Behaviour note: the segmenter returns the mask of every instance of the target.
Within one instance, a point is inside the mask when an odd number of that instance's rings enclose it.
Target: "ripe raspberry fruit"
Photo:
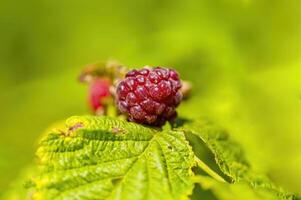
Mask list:
[[[90,106],[94,113],[96,113],[96,114],[100,112],[100,113],[104,111],[104,106],[102,101],[107,98],[110,97],[110,93],[109,89],[111,84],[109,80],[105,78],[95,78],[92,82],[91,80],[89,91],[89,102]]]
[[[128,115],[129,120],[139,123],[159,126],[164,124],[167,121],[171,120],[177,116],[176,108],[180,103],[182,99],[182,93],[179,91],[182,85],[178,74],[175,70],[159,67],[153,68],[144,68],[140,70],[132,70],[126,74],[126,78],[119,83],[117,87],[117,98],[116,98],[119,110],[123,113]]]

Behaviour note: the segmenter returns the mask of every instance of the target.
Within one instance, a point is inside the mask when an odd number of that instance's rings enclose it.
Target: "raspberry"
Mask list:
[[[89,94],[89,103],[92,110],[96,113],[99,111],[103,111],[104,107],[102,100],[110,96],[110,90],[109,92],[110,85],[110,81],[107,79],[96,78],[90,83]]]
[[[132,70],[126,74],[126,78],[119,83],[117,87],[117,104],[120,112],[128,115],[129,120],[139,123],[160,126],[176,117],[176,108],[180,103],[182,99],[182,93],[179,91],[182,85],[178,74],[175,70],[158,67],[153,68],[144,68],[140,70]]]

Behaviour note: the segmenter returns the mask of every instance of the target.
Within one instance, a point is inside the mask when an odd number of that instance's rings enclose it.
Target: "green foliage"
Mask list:
[[[6,1],[2,0],[0,8],[0,22],[1,26],[0,39],[0,105],[1,109],[0,124],[1,139],[0,144],[0,195],[32,160],[39,135],[49,124],[66,118],[72,115],[80,115],[88,113],[85,103],[85,87],[77,84],[75,80],[83,65],[99,60],[115,58],[132,67],[140,67],[146,64],[176,67],[181,73],[181,77],[194,83],[193,98],[179,107],[179,115],[194,119],[204,115],[228,129],[230,135],[243,146],[253,167],[268,174],[271,179],[289,190],[301,193],[301,125],[300,121],[301,109],[300,99],[301,77],[300,56],[301,44],[301,0],[188,0],[150,0],[146,1],[136,0],[129,1],[119,0],[108,1],[102,0],[91,0],[87,1],[71,0],[58,1],[48,0]]]
[[[275,198],[275,194],[265,190],[259,189],[254,190],[247,184],[243,183],[227,184],[219,182],[209,177],[206,177],[200,176],[198,177],[197,177],[200,184],[203,189],[210,190],[215,197],[215,199],[222,200],[235,200],[239,199],[248,200],[272,200],[281,199],[276,197]],[[199,196],[199,199],[202,199],[202,196]],[[294,199],[292,198],[283,198],[286,199]]]
[[[225,130],[213,123],[206,120],[198,120],[190,124],[186,124],[183,130],[190,132],[200,137],[213,153],[215,157],[215,160],[219,167],[221,171],[231,179],[231,182],[240,184],[240,186],[230,186],[230,190],[242,187],[243,191],[255,193],[260,196],[261,195],[262,199],[301,199],[301,198],[286,192],[281,188],[276,186],[275,184],[264,175],[256,172],[252,169],[251,165],[247,160],[242,148],[238,143],[229,138],[229,134]],[[220,191],[220,188],[223,188],[221,184],[212,183],[212,181],[208,181],[213,185],[216,185],[212,188],[216,191]],[[209,179],[201,179],[201,183],[206,185],[208,180]],[[250,185],[253,189],[246,190],[247,187],[246,184]],[[202,181],[205,180],[205,183]],[[220,194],[219,192],[216,194]]]
[[[144,199],[202,199],[207,200],[211,198],[218,200],[234,199],[259,200],[267,199],[292,200],[299,199],[298,197],[287,193],[270,181],[267,177],[253,171],[240,146],[230,138],[227,132],[213,123],[203,120],[186,122],[183,126],[173,129],[167,126],[162,130],[144,126],[119,119],[107,117],[83,116],[69,118],[66,122],[66,127],[59,126],[51,130],[41,141],[37,152],[39,167],[39,174],[32,176],[31,182],[34,199]],[[210,161],[203,157],[198,157],[198,150],[192,145],[188,134],[192,134],[200,138],[203,142],[198,143],[197,146],[206,146],[214,156],[220,172],[205,163]],[[225,181],[223,177],[230,178],[229,182]]]
[[[42,168],[41,176],[35,179],[37,193],[33,196],[38,199],[185,199],[192,191],[193,187],[193,183],[190,177],[194,176],[191,169],[194,163],[192,151],[185,138],[183,132],[179,131],[160,131],[132,123],[105,117],[72,117],[67,122],[67,129],[63,130],[54,130],[43,139],[37,154]]]

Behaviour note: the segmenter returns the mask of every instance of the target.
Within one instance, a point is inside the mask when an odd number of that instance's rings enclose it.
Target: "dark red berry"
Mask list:
[[[95,112],[96,112],[101,109],[103,109],[104,105],[103,106],[102,100],[110,96],[110,91],[109,91],[111,83],[108,79],[95,78],[90,84],[89,95],[89,102],[91,109]]]
[[[126,74],[126,78],[119,83],[117,87],[117,105],[120,111],[121,112],[128,115],[129,120],[134,122],[152,125],[163,125],[167,121],[171,120],[176,117],[176,108],[180,103],[182,99],[182,93],[180,92],[181,82],[178,74],[175,70],[159,67],[154,68],[145,68],[138,70],[132,70]]]

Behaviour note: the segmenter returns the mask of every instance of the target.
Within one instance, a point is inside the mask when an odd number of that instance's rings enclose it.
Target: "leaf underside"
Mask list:
[[[232,180],[232,182],[241,186],[232,187],[231,189],[243,186],[244,190],[246,189],[244,185],[247,184],[253,188],[253,192],[256,192],[257,197],[261,197],[263,199],[283,199],[300,200],[301,198],[298,196],[288,193],[281,188],[277,186],[270,180],[265,175],[254,172],[249,164],[241,147],[239,144],[229,138],[227,131],[217,126],[213,123],[207,120],[198,120],[191,123],[187,124],[182,128],[185,132],[189,132],[199,137],[209,148],[215,156],[215,160],[219,167],[222,172]],[[218,195],[223,193],[220,188],[226,189],[220,184],[212,188],[211,189],[220,191]],[[208,184],[203,182],[202,178],[201,184]]]
[[[36,199],[135,199],[187,199],[187,196],[192,192],[194,184],[190,178],[194,175],[191,169],[194,165],[194,156],[190,147],[182,131],[160,131],[124,121],[106,117],[102,117],[84,116],[85,117],[73,117],[67,120],[65,130],[52,130],[42,141],[37,153],[42,172],[40,176],[36,177],[34,181],[36,185],[36,193],[32,196]]]

